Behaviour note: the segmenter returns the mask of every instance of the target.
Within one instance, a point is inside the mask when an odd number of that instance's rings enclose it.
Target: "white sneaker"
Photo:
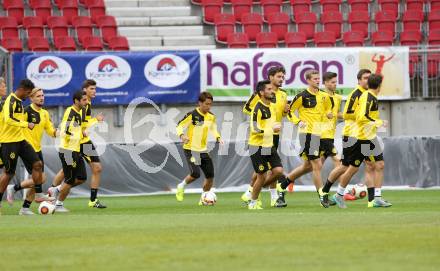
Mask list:
[[[12,184],[7,186],[7,201],[10,206],[12,206],[14,201],[14,196],[15,192],[14,185],[13,186]]]
[[[46,194],[40,193],[39,194],[35,194],[35,199],[34,201],[38,203],[40,203],[44,201],[53,201],[56,199]]]
[[[50,187],[48,190],[48,192],[49,196],[54,198],[55,199],[59,198],[58,197],[59,192],[60,192],[57,187]]]
[[[19,215],[34,215],[34,214],[30,208],[21,208],[19,211]]]
[[[55,208],[55,212],[64,213],[71,212],[66,208],[63,206],[65,205],[56,205]]]

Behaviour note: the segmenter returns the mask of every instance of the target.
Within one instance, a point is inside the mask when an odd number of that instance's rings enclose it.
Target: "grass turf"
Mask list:
[[[177,203],[173,195],[137,197],[101,198],[110,208],[101,210],[87,208],[87,199],[68,199],[65,206],[73,211],[68,214],[58,214],[51,216],[22,217],[17,215],[20,205],[17,201],[12,209],[4,201],[0,221],[0,270],[231,270],[416,270],[438,270],[440,262],[440,190],[422,191],[385,191],[385,197],[395,205],[387,209],[366,209],[366,199],[349,203],[349,208],[345,210],[334,208],[326,209],[319,207],[316,193],[302,192],[287,195],[289,207],[282,209],[267,208],[260,211],[250,211],[241,206],[238,193],[218,193],[219,203],[214,207],[201,207],[197,205],[199,195],[186,195],[184,203]],[[264,192],[264,206],[268,206],[268,193]]]

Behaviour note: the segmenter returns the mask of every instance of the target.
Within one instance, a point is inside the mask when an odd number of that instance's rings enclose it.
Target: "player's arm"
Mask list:
[[[209,128],[211,134],[215,137],[217,142],[219,142],[221,140],[221,136],[219,132],[218,132],[216,120],[215,116],[214,115],[213,120],[210,126],[210,130]]]
[[[254,133],[264,133],[264,128],[262,125],[262,113],[260,109],[254,107],[251,112],[251,119],[250,124],[251,132]]]
[[[336,116],[333,116],[332,108],[332,104],[330,98],[330,96],[325,93],[324,94],[324,101],[323,108],[325,116],[328,119],[332,119]]]
[[[282,96],[284,96],[282,108],[283,108],[283,112],[282,116],[284,117],[288,115],[290,108],[288,104],[287,98],[287,94],[283,93],[285,94]]]
[[[248,115],[251,115],[252,110],[256,103],[259,97],[258,95],[254,93],[248,100],[245,104],[242,111],[244,111],[242,112]]]
[[[16,117],[14,114],[16,106],[16,103],[11,103],[10,98],[5,105],[4,108],[3,113],[3,117],[6,124],[19,127],[26,128],[28,127],[29,123],[26,121],[21,120],[16,118]]]
[[[295,113],[300,107],[302,104],[302,96],[298,95],[297,94],[292,102],[291,102],[288,114],[287,115],[288,119],[293,123],[296,125],[298,125],[301,120],[299,118]]]
[[[371,108],[373,104],[372,99],[369,99],[369,95],[368,94],[366,95],[362,95],[359,101],[358,112],[357,110],[356,116],[356,120],[361,126],[364,125],[373,124],[377,127],[379,127],[383,125],[383,121],[380,119],[374,117],[370,114]]]
[[[350,97],[350,99],[346,101],[346,103],[344,107],[343,115],[343,119],[346,120],[351,120],[355,121],[356,119],[356,115],[355,113],[357,106],[356,100],[357,98]]]
[[[190,112],[186,114],[182,120],[180,120],[176,128],[176,133],[179,138],[184,134],[184,131],[189,125],[192,121],[192,112]]]
[[[343,120],[343,112],[341,110],[341,105],[342,97],[338,96],[337,97],[338,101],[338,105],[339,105],[337,109],[337,119],[339,120]]]
[[[47,113],[46,121],[44,127],[45,130],[48,135],[52,137],[56,137],[56,134],[57,130],[54,126],[51,120],[50,116],[48,112],[45,112],[46,115]]]

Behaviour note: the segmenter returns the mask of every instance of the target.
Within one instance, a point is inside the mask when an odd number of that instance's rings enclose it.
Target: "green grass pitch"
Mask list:
[[[278,270],[440,270],[440,190],[414,191],[385,191],[384,196],[395,205],[387,209],[366,209],[366,199],[348,203],[350,208],[343,210],[333,207],[329,209],[320,208],[316,193],[298,192],[287,195],[289,207],[282,209],[268,208],[268,192],[263,193],[265,210],[250,211],[241,206],[238,193],[218,193],[218,204],[213,207],[201,207],[197,205],[199,195],[186,195],[184,203],[177,203],[173,195],[155,196],[101,198],[110,207],[102,211],[86,207],[87,199],[68,199],[66,205],[72,213],[47,216],[21,217],[17,215],[21,202],[16,202],[11,209],[4,201],[0,218],[0,270],[155,270],[229,270]]]

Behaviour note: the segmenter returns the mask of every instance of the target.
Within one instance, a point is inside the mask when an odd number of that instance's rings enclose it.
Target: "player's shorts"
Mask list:
[[[272,147],[273,148],[265,148],[257,146],[249,146],[249,150],[251,154],[250,156],[252,163],[255,172],[260,174],[277,167],[282,167],[281,159],[280,158],[276,149]]]
[[[92,141],[90,140],[86,142],[81,144],[80,146],[80,150],[81,154],[88,163],[92,162],[95,163],[99,163],[100,161],[99,156],[96,150],[96,148]]]
[[[38,156],[32,146],[31,146],[27,141],[23,140],[19,142],[2,143],[1,152],[1,157],[4,164],[5,172],[9,174],[15,174],[18,160],[18,156],[21,158],[26,168],[32,169],[34,163],[38,162],[40,160]]]
[[[40,152],[36,152],[37,155],[39,159],[42,163],[43,164],[42,167],[42,172],[44,172],[44,161],[42,153],[42,151],[38,151]],[[31,174],[32,174],[32,166],[26,165],[25,166],[25,167],[28,173]]]
[[[329,139],[325,138],[327,139],[320,139],[320,156],[325,158],[337,156],[337,151],[334,145],[334,139]]]
[[[315,160],[319,158],[320,158],[320,137],[317,135],[312,134],[308,133],[300,133],[299,136],[300,143],[302,152],[301,150],[300,156],[303,160],[307,161],[308,160]]]
[[[280,135],[273,135],[273,148],[276,150],[278,150],[280,141]]]
[[[214,168],[212,160],[208,153],[202,153],[184,149],[184,153],[190,170],[190,176],[196,179],[200,177],[200,169],[202,170],[205,176],[205,178],[214,178]]]
[[[356,167],[359,167],[360,165],[364,160],[374,162],[381,161],[385,160],[383,158],[383,150],[381,145],[377,139],[376,137],[375,139],[371,140],[358,140],[356,144],[356,154],[354,162],[350,164]]]
[[[64,180],[67,184],[72,185],[74,184],[76,179],[81,180],[87,180],[87,174],[84,161],[82,155],[78,152],[72,151],[70,150],[60,149],[59,155],[62,165],[65,180]]]
[[[1,143],[0,146],[0,169],[4,167],[3,160],[2,162],[1,155]]]
[[[341,161],[344,166],[349,166],[350,164],[354,164],[355,161],[357,157],[356,150],[357,139],[353,137],[343,136],[343,142],[342,140],[343,146],[343,152]]]

